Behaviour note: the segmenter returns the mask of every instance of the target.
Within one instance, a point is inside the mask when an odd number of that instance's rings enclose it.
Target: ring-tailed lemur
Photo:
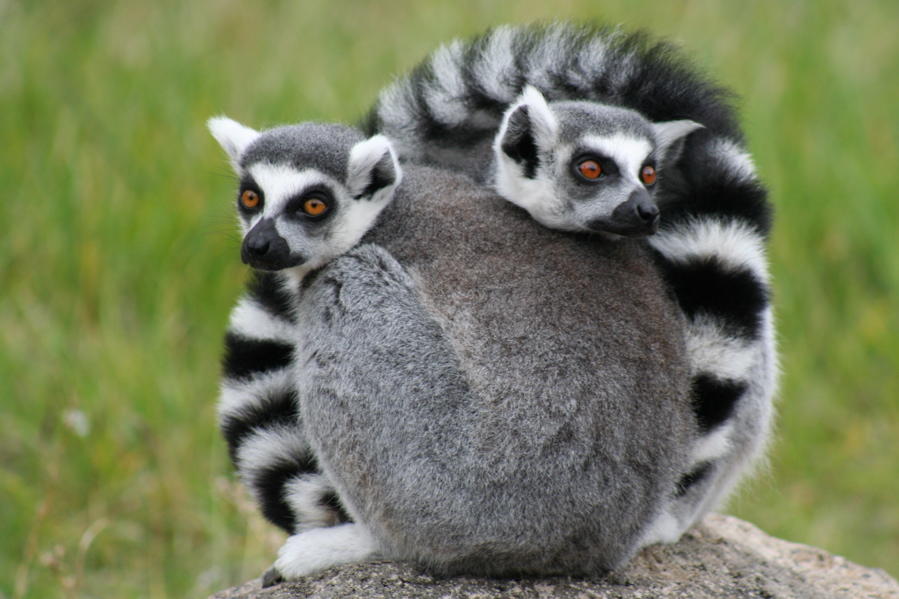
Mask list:
[[[656,197],[662,207],[662,229],[646,239],[688,319],[687,342],[693,377],[693,399],[698,424],[705,433],[693,451],[693,463],[676,488],[670,506],[650,535],[653,540],[675,541],[696,520],[720,502],[761,449],[768,434],[775,369],[764,233],[748,211],[759,207],[746,204],[745,186],[757,186],[749,159],[732,145],[686,144],[686,137],[703,126],[688,120],[652,123],[634,111],[592,102],[566,101],[547,103],[539,91],[529,86],[506,112],[494,143],[495,186],[502,196],[527,210],[537,221],[553,229],[639,235],[654,232],[659,214]],[[716,205],[702,206],[706,200],[690,183],[717,187]],[[533,155],[523,155],[518,148],[523,145],[534,147]],[[688,209],[688,217],[671,218],[672,212]]]
[[[770,228],[771,210],[747,152],[726,90],[709,82],[665,43],[650,43],[643,34],[626,34],[618,30],[560,24],[543,27],[504,25],[470,41],[456,41],[443,47],[382,92],[365,125],[390,137],[403,160],[458,169],[481,181],[492,182],[505,198],[527,209],[539,221],[553,228],[644,235],[653,233],[659,219],[660,231],[646,240],[688,319],[687,337],[696,421],[705,433],[693,449],[693,463],[673,491],[670,508],[646,539],[672,541],[707,511],[722,502],[737,481],[762,454],[769,434],[777,367],[765,246]],[[529,85],[539,90],[520,95]],[[667,156],[652,155],[660,147]]]
[[[593,573],[622,564],[638,549],[684,467],[696,432],[689,404],[682,319],[642,244],[563,235],[541,227],[494,194],[458,173],[409,165],[402,185],[359,246],[285,289],[272,282],[250,298],[269,318],[231,321],[237,342],[280,343],[293,329],[294,351],[287,342],[278,364],[294,360],[294,391],[288,373],[275,385],[246,386],[222,398],[222,423],[243,475],[272,519],[281,513],[292,533],[275,562],[279,573],[290,579],[324,567],[379,555],[417,561],[438,570],[489,573]],[[356,201],[338,190],[343,181],[352,189],[369,188],[341,178],[347,167],[327,168],[324,158],[352,165],[353,134],[330,129],[308,141],[294,127],[258,135],[229,121],[216,135],[245,179],[241,187],[269,203],[247,233],[304,194],[306,184],[323,171],[347,215]],[[319,496],[325,481],[331,481],[353,522],[319,529],[295,525],[308,516],[293,501],[318,466],[324,471],[312,495]],[[291,249],[315,229],[297,229],[294,238],[276,220],[275,229]],[[296,266],[281,253],[254,263],[263,267]],[[336,148],[351,155],[340,160],[330,151],[333,140],[349,140]],[[381,178],[369,176],[366,182],[380,188]],[[332,523],[312,517],[311,525]]]
[[[220,398],[218,408],[221,429],[228,444],[230,456],[265,517],[289,533],[348,520],[330,484],[323,478],[303,433],[293,373],[292,351],[299,330],[294,310],[299,282],[308,274],[354,246],[392,199],[402,172],[388,141],[381,135],[365,139],[360,133],[342,126],[309,123],[272,129],[261,133],[221,116],[209,120],[210,131],[228,155],[239,180],[237,208],[243,239],[240,257],[255,270],[246,292],[232,312],[226,335]]]
[[[498,575],[533,574],[591,574],[621,566],[641,545],[687,462],[696,431],[689,402],[682,319],[646,249],[641,243],[562,234],[543,228],[496,195],[457,173],[407,165],[403,185],[363,243],[318,273],[300,298],[297,314],[304,327],[295,355],[303,421],[315,453],[354,523],[302,532],[287,541],[275,566],[286,578],[295,578],[328,565],[379,555],[394,559],[410,559],[439,572]]]

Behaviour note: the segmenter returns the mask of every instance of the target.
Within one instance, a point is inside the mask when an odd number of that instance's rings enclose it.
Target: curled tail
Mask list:
[[[674,492],[662,530],[657,540],[672,540],[704,514],[718,505],[763,452],[769,433],[777,370],[769,275],[765,250],[772,219],[766,191],[758,179],[749,156],[732,140],[701,131],[692,137],[681,159],[681,167],[659,203],[662,213],[662,229],[648,239],[660,268],[687,319],[687,345],[692,381],[691,400],[700,435],[692,450],[692,467],[683,475]]]
[[[538,88],[548,100],[584,100],[608,103],[634,109],[653,121],[690,119],[703,124],[711,132],[738,141],[742,138],[727,90],[708,81],[669,43],[654,41],[643,33],[626,33],[616,28],[559,23],[546,25],[500,26],[470,40],[456,40],[437,49],[419,65],[384,89],[362,126],[369,133],[382,132],[395,141],[402,159],[466,171],[478,170],[471,153],[489,157],[490,146],[505,111],[528,84]]]
[[[292,310],[293,298],[281,275],[257,271],[245,294],[233,310],[226,335],[221,386],[218,408],[220,427],[227,443],[231,459],[267,519],[290,533],[318,526],[327,526],[348,520],[327,478],[322,475],[306,439],[299,413],[299,407],[293,372],[293,353],[297,329]]]

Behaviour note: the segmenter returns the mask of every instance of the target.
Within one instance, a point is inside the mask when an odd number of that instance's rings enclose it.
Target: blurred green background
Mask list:
[[[605,21],[650,29],[683,45],[697,63],[739,93],[750,146],[778,210],[771,252],[784,375],[770,465],[732,501],[730,510],[778,536],[816,545],[899,575],[899,213],[897,167],[899,163],[899,3],[889,0],[765,2],[524,1],[516,2],[240,2],[228,0],[136,2],[0,2],[0,181],[10,194],[0,209],[0,597],[198,597],[257,575],[269,564],[282,537],[256,515],[232,474],[214,417],[220,342],[229,310],[244,280],[232,210],[232,178],[222,152],[205,130],[204,120],[221,112],[257,127],[307,119],[356,121],[392,75],[405,70],[441,42],[500,23],[564,18]]]

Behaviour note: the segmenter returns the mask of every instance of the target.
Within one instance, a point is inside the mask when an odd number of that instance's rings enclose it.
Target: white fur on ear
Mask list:
[[[658,145],[658,149],[662,162],[670,162],[676,160],[679,156],[683,148],[683,143],[687,135],[696,130],[705,126],[692,120],[675,120],[662,122],[653,123],[654,130]]]
[[[358,197],[363,195],[376,194],[383,189],[396,187],[400,183],[402,176],[402,171],[395,152],[388,138],[379,134],[356,144],[351,149],[348,163],[346,184],[353,197]]]
[[[233,168],[239,175],[241,171],[239,164],[241,156],[247,147],[260,135],[258,131],[245,126],[225,116],[211,117],[207,122],[207,126],[213,136],[228,155]]]
[[[527,84],[516,101],[516,106],[527,106],[533,134],[538,147],[545,147],[555,142],[558,132],[558,121],[549,106],[543,94],[535,87]]]
[[[539,150],[552,147],[557,139],[559,124],[542,93],[535,87],[528,85],[504,115],[498,132],[494,139],[493,148],[497,161],[498,171],[504,171],[506,167],[515,164],[524,169],[527,178],[533,177],[533,172],[536,167]]]

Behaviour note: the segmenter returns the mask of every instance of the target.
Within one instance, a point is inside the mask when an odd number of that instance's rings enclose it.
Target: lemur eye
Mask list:
[[[655,183],[657,176],[656,170],[652,165],[647,165],[642,168],[641,173],[641,178],[644,184],[651,185]]]
[[[328,204],[319,198],[307,198],[302,205],[302,209],[304,213],[310,216],[322,216],[328,209]]]
[[[601,166],[596,160],[590,159],[586,159],[577,164],[577,172],[587,180],[597,180],[603,173]]]
[[[255,192],[249,189],[242,192],[240,199],[240,202],[243,207],[249,209],[253,209],[257,207],[260,203],[260,199],[259,195]]]

